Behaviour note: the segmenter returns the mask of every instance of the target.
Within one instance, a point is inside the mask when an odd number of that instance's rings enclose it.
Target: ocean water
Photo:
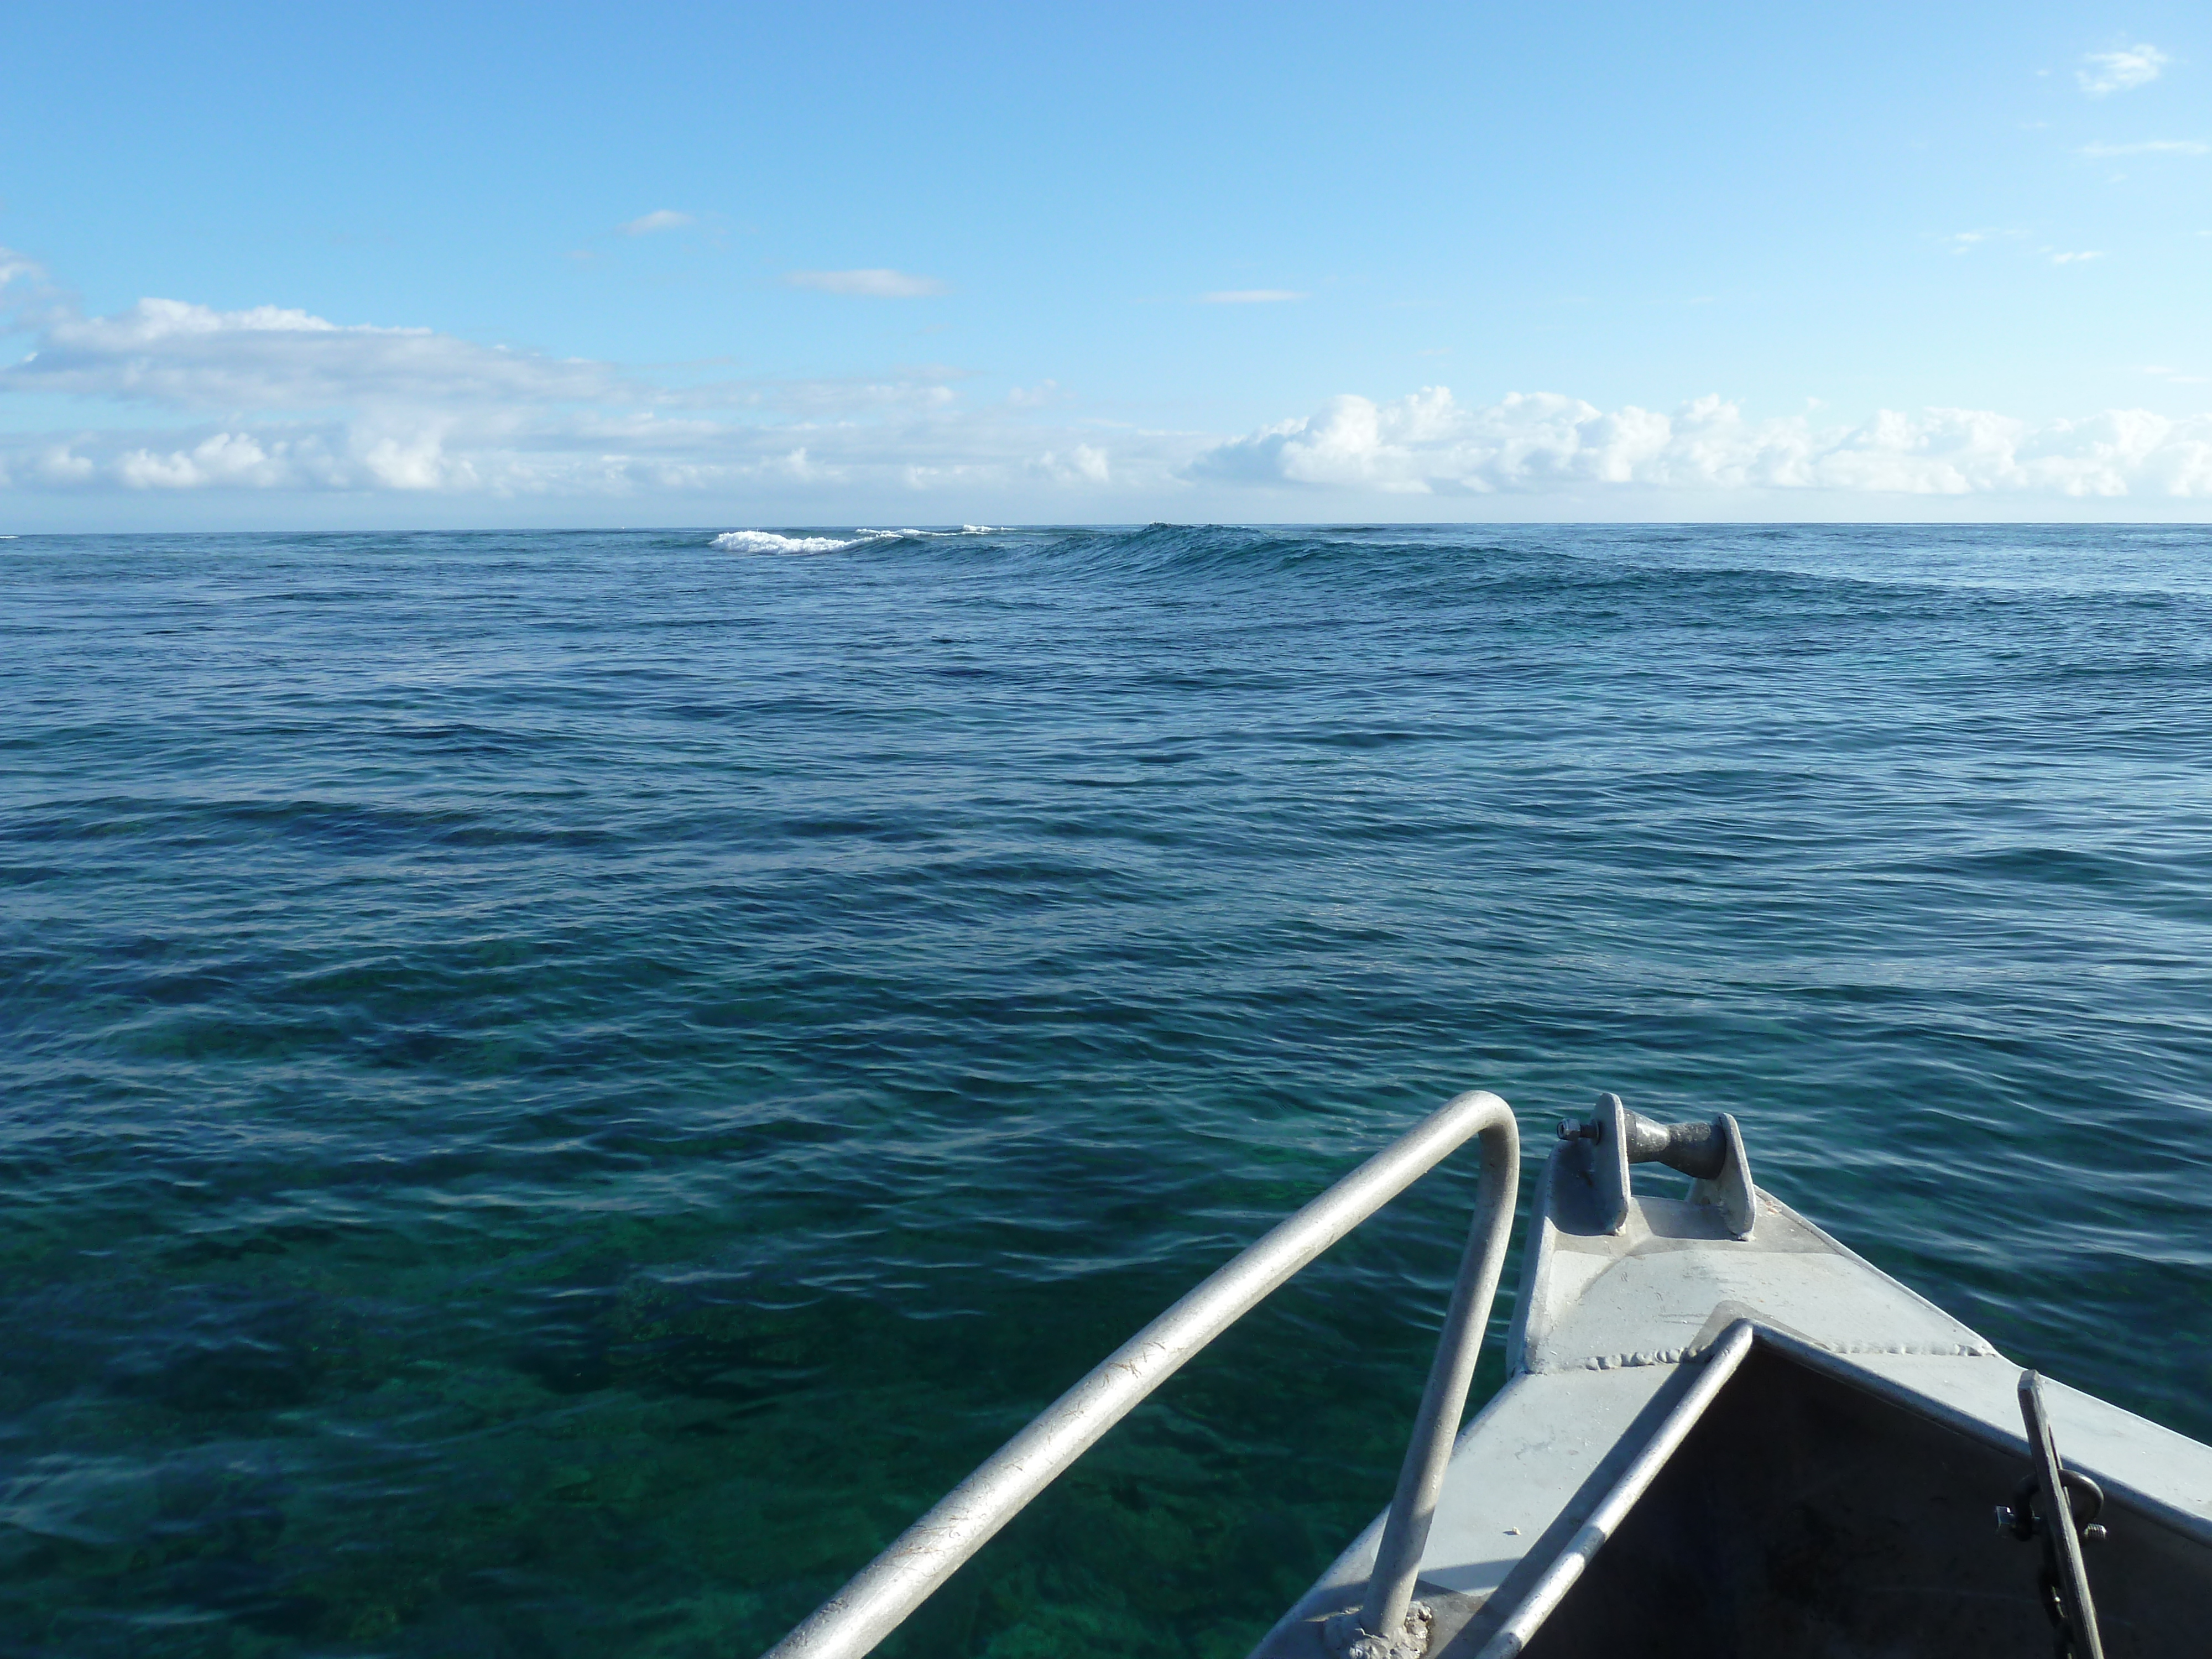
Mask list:
[[[1656,1115],[1738,1114],[1760,1182],[2022,1359],[2199,1437],[2212,1422],[2212,532],[2142,528],[1191,529],[35,538],[0,555],[0,1656],[743,1656],[766,1645],[1059,1389],[1241,1244],[1453,1091],[1489,1085],[1518,1107],[1531,1152],[1603,1088]],[[1465,1168],[1436,1176],[1224,1338],[969,1568],[893,1648],[906,1656],[1237,1655],[1387,1498],[1471,1196]]]

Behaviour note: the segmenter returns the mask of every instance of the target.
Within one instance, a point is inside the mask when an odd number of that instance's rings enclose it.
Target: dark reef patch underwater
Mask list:
[[[805,556],[684,533],[34,538],[0,543],[0,1656],[744,1656],[768,1644],[1055,1392],[1246,1240],[1452,1091],[1489,1085],[1519,1107],[1534,1159],[1550,1120],[1608,1087],[1661,1115],[1736,1111],[1763,1184],[2027,1363],[2202,1438],[2212,1417],[2212,532],[2143,528],[1150,529],[884,536]],[[894,1646],[902,1656],[1236,1657],[1387,1497],[1471,1196],[1471,1162],[1431,1182],[1245,1322],[988,1550]]]

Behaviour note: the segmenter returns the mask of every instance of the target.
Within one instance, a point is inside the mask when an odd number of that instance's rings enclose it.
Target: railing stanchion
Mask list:
[[[1413,1545],[1403,1577],[1409,1588],[1465,1396],[1510,1231],[1517,1173],[1517,1133],[1510,1108],[1498,1096],[1477,1090],[1459,1096],[1286,1219],[1182,1298],[1078,1382],[901,1535],[830,1599],[769,1650],[763,1659],[860,1659],[1064,1470],[1215,1336],[1468,1139],[1481,1135],[1484,1154],[1475,1224],[1425,1398],[1407,1468],[1424,1471],[1410,1487],[1402,1477],[1391,1525]]]
[[[1519,1146],[1516,1122],[1501,1101],[1494,1121],[1481,1128],[1482,1163],[1474,1220],[1358,1620],[1362,1631],[1395,1644],[1404,1629],[1414,1584],[1481,1347],[1512,1224],[1519,1170]]]

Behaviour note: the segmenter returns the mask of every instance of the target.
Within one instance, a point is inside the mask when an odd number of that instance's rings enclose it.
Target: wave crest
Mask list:
[[[820,537],[793,537],[767,531],[746,529],[717,534],[710,545],[726,551],[766,554],[814,554],[840,551],[867,540],[883,539],[888,532],[863,531],[849,538]]]
[[[768,554],[813,554],[836,552],[874,541],[1000,534],[1003,527],[963,523],[958,531],[920,529],[912,527],[892,530],[857,529],[848,536],[793,536],[757,529],[736,530],[715,535],[710,545],[723,550]]]

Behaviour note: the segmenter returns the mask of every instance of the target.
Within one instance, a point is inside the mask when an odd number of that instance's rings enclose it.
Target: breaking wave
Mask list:
[[[848,538],[823,537],[793,537],[761,530],[736,530],[715,536],[711,545],[726,551],[768,554],[815,554],[841,551],[866,541],[886,539],[897,532],[861,531]]]
[[[812,554],[836,552],[873,541],[996,534],[1000,530],[991,526],[963,524],[957,531],[928,530],[908,527],[893,531],[857,529],[848,536],[788,536],[777,532],[752,529],[732,531],[717,535],[710,544],[721,550],[769,554]]]

